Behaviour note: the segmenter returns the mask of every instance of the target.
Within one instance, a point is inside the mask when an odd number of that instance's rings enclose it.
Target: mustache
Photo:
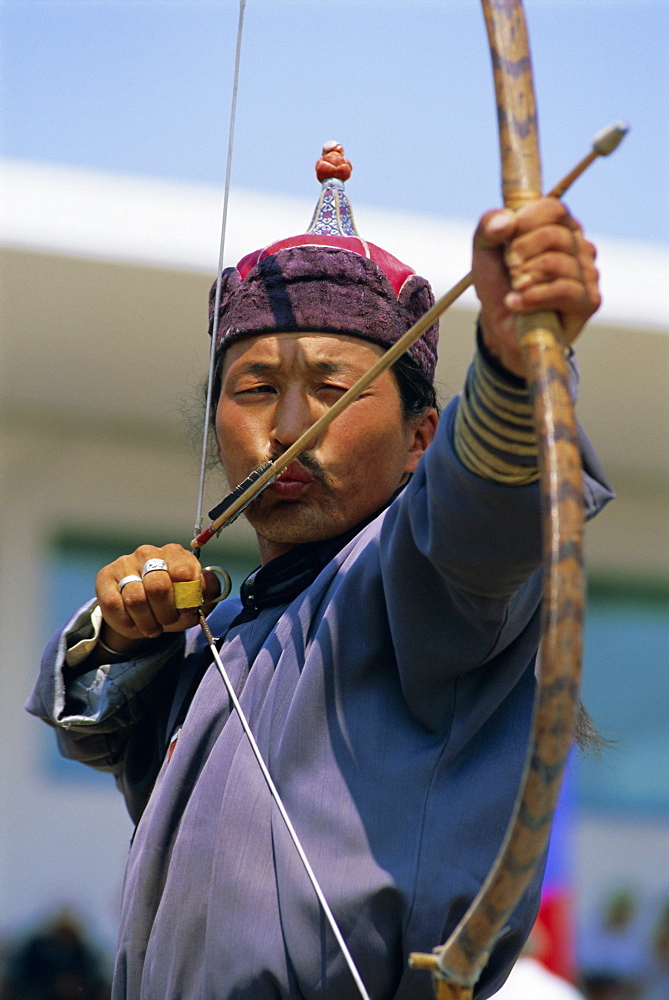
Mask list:
[[[306,469],[321,486],[328,488],[331,484],[331,480],[329,475],[320,461],[305,451],[297,457],[296,461]],[[281,458],[282,452],[271,452],[268,456],[269,460],[273,462]]]

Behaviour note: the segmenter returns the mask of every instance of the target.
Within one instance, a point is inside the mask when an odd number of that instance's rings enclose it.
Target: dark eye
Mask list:
[[[276,391],[272,385],[261,384],[239,389],[236,391],[236,395],[245,396],[261,395],[274,393]]]

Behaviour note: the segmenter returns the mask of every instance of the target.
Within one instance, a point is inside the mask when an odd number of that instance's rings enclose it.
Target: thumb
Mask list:
[[[203,580],[203,595],[205,604],[213,602],[219,597],[222,591],[223,578],[222,571],[217,567],[207,568],[203,570],[202,576]]]
[[[505,243],[513,236],[516,226],[516,216],[510,209],[499,209],[487,212],[482,216],[473,238],[473,247],[474,251],[496,250]]]
[[[516,230],[516,219],[514,213],[505,209],[489,211],[483,215],[475,232],[473,242],[472,266],[475,290],[485,312],[493,315],[503,308],[503,300],[510,288],[508,271],[504,262],[504,247]]]

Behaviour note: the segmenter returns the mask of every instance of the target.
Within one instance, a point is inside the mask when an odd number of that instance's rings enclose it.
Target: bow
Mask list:
[[[544,580],[539,688],[535,705],[532,744],[528,752],[524,778],[507,835],[495,862],[480,892],[446,943],[429,955],[411,955],[412,967],[432,969],[436,1000],[468,1000],[494,946],[546,851],[562,776],[573,735],[578,700],[583,602],[582,545],[583,523],[581,470],[574,414],[569,392],[565,351],[559,319],[553,312],[518,317],[517,326],[538,439],[543,527]],[[500,137],[504,204],[513,210],[541,196],[541,188],[536,111],[527,31],[521,0],[482,0],[493,66]]]
[[[512,821],[498,856],[478,896],[447,942],[431,955],[410,955],[412,967],[432,970],[437,1000],[469,1000],[494,945],[527,887],[546,850],[562,775],[573,736],[578,698],[583,600],[582,559],[583,510],[580,458],[561,327],[556,314],[544,313],[519,317],[517,324],[538,440],[542,500],[544,579],[540,685],[535,707],[532,741]],[[521,0],[482,0],[493,62],[500,129],[504,204],[513,210],[541,196],[541,184],[534,93],[526,27]],[[197,550],[227,523],[231,523],[261,489],[274,480],[320,431],[406,349],[471,284],[471,273],[463,278],[368,371],[350,390],[277,461],[260,466],[210,513],[213,523],[190,543]],[[592,161],[613,151],[626,132],[625,123],[618,123],[594,137],[593,151],[550,192],[558,198]],[[368,996],[334,925],[334,929],[362,996]],[[205,619],[200,611],[200,621],[206,633]]]

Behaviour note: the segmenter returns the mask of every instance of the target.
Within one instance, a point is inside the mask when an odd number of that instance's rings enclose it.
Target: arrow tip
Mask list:
[[[593,138],[592,147],[594,151],[601,156],[607,156],[615,150],[629,130],[629,125],[623,121],[617,121],[598,132]]]

